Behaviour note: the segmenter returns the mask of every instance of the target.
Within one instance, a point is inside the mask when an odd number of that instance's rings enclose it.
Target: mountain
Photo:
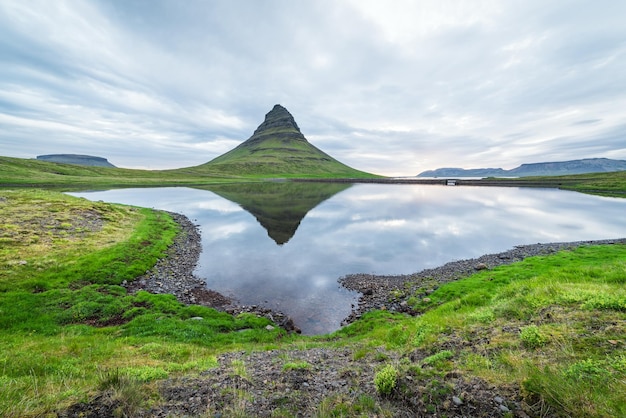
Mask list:
[[[626,160],[615,160],[604,158],[590,158],[586,159],[557,162],[551,162],[523,164],[516,168],[509,170],[504,170],[500,168],[485,168],[473,169],[451,168],[441,168],[434,170],[425,171],[419,174],[418,177],[515,177],[538,176],[553,176],[605,172],[626,171]]]
[[[210,191],[237,204],[255,217],[261,226],[266,229],[269,237],[278,245],[283,245],[292,238],[306,214],[321,203],[338,193],[350,187],[350,183],[303,183],[281,182],[265,182],[261,183],[237,183],[209,185],[200,188]]]
[[[200,171],[231,175],[235,175],[267,177],[336,177],[351,178],[374,177],[374,175],[354,169],[336,160],[307,141],[293,117],[285,108],[277,103],[270,112],[266,114],[264,122],[256,129],[251,137],[232,150],[202,165],[185,170],[190,171]]]
[[[50,162],[69,164],[85,166],[90,166],[105,167],[116,168],[113,164],[109,163],[107,159],[105,158],[95,156],[72,154],[52,154],[48,155],[40,155],[35,158],[38,160]]]

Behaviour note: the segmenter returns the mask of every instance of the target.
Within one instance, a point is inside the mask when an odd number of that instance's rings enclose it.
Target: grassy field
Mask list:
[[[193,376],[217,366],[217,355],[234,350],[301,349],[305,347],[348,347],[356,358],[375,358],[379,365],[374,384],[379,396],[372,398],[322,400],[315,416],[368,416],[364,406],[382,416],[392,415],[394,403],[421,396],[428,412],[440,415],[451,390],[447,380],[450,375],[481,379],[498,388],[517,388],[529,410],[540,416],[616,417],[626,415],[626,245],[584,247],[488,270],[443,286],[430,295],[413,295],[411,302],[424,313],[417,318],[377,310],[332,335],[313,337],[287,335],[280,329],[267,330],[268,320],[245,314],[235,317],[204,307],[182,305],[170,296],[141,292],[130,296],[120,284],[146,271],[161,257],[177,232],[177,226],[167,214],[139,208],[86,201],[49,190],[0,190],[0,417],[55,416],[53,412],[106,391],[120,403],[119,416],[132,416],[134,411],[161,403],[158,381],[182,375]],[[310,367],[305,363],[289,362],[283,370]]]
[[[485,181],[492,183],[491,185],[496,185],[499,183],[506,183],[506,185],[513,185],[537,187],[551,187],[605,196],[622,197],[626,197],[626,171],[619,171],[621,172],[593,173],[561,176],[549,177],[525,177],[513,179],[486,179]]]
[[[192,167],[170,170],[138,170],[115,168],[87,167],[0,156],[0,187],[54,187],[66,189],[73,188],[85,189],[121,187],[202,186],[225,183],[259,181],[276,178],[339,179],[343,178],[366,179],[374,179],[382,177],[330,164],[334,171],[312,170],[306,175],[302,174],[302,161],[296,160],[291,167],[284,161],[279,164],[274,161],[257,162],[253,164],[245,161],[227,162],[222,166],[219,161]],[[626,193],[626,171],[624,172],[602,173],[553,177],[530,177],[515,179],[491,179],[485,180],[491,185],[502,183],[506,185],[523,187],[527,185],[558,188],[608,196],[624,197]],[[266,174],[260,175],[254,173],[260,168]]]
[[[306,169],[299,160],[290,164],[267,161],[262,164],[265,168],[262,175],[255,174],[259,168],[259,164],[253,164],[244,162],[228,163],[227,167],[219,164],[191,167],[169,170],[146,170],[82,166],[0,156],[0,187],[39,187],[82,188],[139,187],[184,186],[198,186],[230,182],[247,182],[279,177],[284,178],[302,177],[315,178],[377,177],[377,176],[351,169],[338,163],[330,166],[330,170],[312,170],[305,175],[302,170]]]
[[[43,416],[61,405],[83,400],[117,374],[148,386],[141,389],[151,391],[148,383],[169,374],[204,369],[214,364],[216,351],[253,344],[271,343],[283,335],[281,330],[269,331],[264,328],[270,322],[251,315],[235,317],[199,306],[184,306],[168,295],[154,295],[142,292],[129,296],[120,284],[148,270],[164,252],[177,232],[177,226],[168,215],[144,209],[93,202],[42,190],[12,191],[0,191],[0,266],[0,417]],[[193,317],[203,317],[204,321],[189,321]]]

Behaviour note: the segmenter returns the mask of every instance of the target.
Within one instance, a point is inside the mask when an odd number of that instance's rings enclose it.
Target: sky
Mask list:
[[[498,167],[509,169],[527,163],[601,157],[626,160],[626,2],[611,0],[457,0],[312,0],[90,0],[1,0],[0,5],[0,155],[30,159],[43,154],[70,153],[102,156],[118,167],[156,169],[187,167],[205,163],[247,140],[276,103],[287,107],[309,142],[344,163],[361,170],[389,176],[409,176],[440,167]]]

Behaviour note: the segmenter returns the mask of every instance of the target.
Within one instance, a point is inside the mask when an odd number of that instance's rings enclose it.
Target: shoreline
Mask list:
[[[350,274],[339,279],[339,283],[346,288],[361,293],[357,307],[353,309],[349,317],[344,320],[343,325],[353,322],[370,310],[381,309],[393,312],[401,312],[413,315],[419,314],[409,306],[407,300],[412,297],[426,298],[441,285],[453,281],[459,280],[479,271],[524,260],[528,257],[551,254],[559,251],[574,249],[580,246],[626,244],[626,238],[613,239],[531,244],[516,246],[512,249],[503,252],[483,255],[476,258],[452,261],[438,267],[422,270],[413,274],[399,275]]]
[[[192,304],[206,306],[235,316],[244,313],[252,313],[268,319],[288,332],[301,332],[292,319],[283,313],[254,305],[242,305],[235,299],[208,288],[206,281],[193,275],[201,252],[201,238],[198,225],[193,224],[185,215],[166,211],[181,228],[164,257],[158,260],[152,268],[131,282],[122,283],[129,293],[134,293],[141,290],[156,294],[171,294],[184,304]]]
[[[350,274],[338,279],[338,283],[345,288],[361,293],[357,305],[352,307],[351,314],[342,321],[342,326],[352,323],[368,311],[380,309],[412,315],[418,314],[408,305],[408,298],[413,297],[425,298],[442,284],[464,278],[478,271],[516,262],[532,256],[545,255],[586,245],[597,245],[626,244],[626,238],[613,239],[533,244],[516,246],[512,249],[503,252],[483,255],[476,258],[452,261],[440,266],[405,275]],[[240,305],[236,300],[208,288],[206,282],[193,274],[201,251],[201,238],[198,225],[193,224],[191,220],[182,214],[167,212],[181,228],[164,257],[158,260],[154,267],[134,280],[123,284],[131,294],[141,290],[157,294],[173,294],[181,303],[202,305],[234,315],[245,313],[252,313],[269,319],[274,323],[289,332],[301,332],[296,323],[285,314],[255,305]]]

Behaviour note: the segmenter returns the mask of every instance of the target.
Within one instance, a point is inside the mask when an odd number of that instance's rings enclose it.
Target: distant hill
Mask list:
[[[95,156],[72,154],[52,154],[50,155],[40,155],[35,158],[38,160],[59,163],[79,165],[83,166],[87,166],[106,167],[114,168],[116,167],[112,164],[105,158]]]
[[[336,160],[310,143],[301,132],[295,120],[285,107],[276,104],[270,112],[266,114],[264,122],[256,129],[251,137],[230,151],[200,166],[185,168],[185,172],[207,172],[225,175],[271,177],[337,177],[352,178],[375,177],[374,175],[354,169]]]
[[[418,177],[515,177],[538,176],[551,176],[620,171],[626,171],[626,160],[615,160],[604,158],[590,158],[586,159],[558,162],[551,162],[524,164],[516,168],[509,170],[504,170],[500,168],[485,168],[473,169],[451,168],[441,168],[434,170],[425,171],[419,174]]]

